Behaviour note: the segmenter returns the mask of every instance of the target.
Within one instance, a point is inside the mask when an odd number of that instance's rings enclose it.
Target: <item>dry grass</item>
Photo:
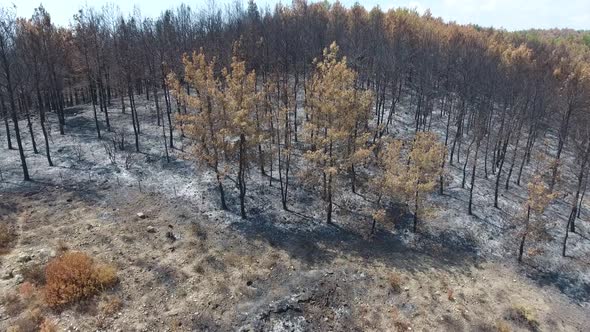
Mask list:
[[[89,298],[99,293],[106,288],[113,286],[118,281],[115,268],[111,266],[98,264],[87,254],[80,252],[68,252],[48,262],[46,269],[46,284],[44,288],[44,296],[46,304],[53,308],[57,308]]]
[[[393,272],[395,273],[391,273],[388,279],[389,284],[392,290],[397,293],[401,292],[402,286],[402,280],[401,276],[397,273]]]

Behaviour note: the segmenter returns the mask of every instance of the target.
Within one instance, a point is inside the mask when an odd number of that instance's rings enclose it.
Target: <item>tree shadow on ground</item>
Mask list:
[[[328,225],[317,220],[310,221],[310,216],[301,217],[296,213],[290,215],[294,218],[298,218],[299,224],[309,224],[303,227],[288,227],[277,221],[281,217],[272,212],[265,214],[253,215],[248,219],[231,225],[232,229],[236,230],[248,239],[255,240],[264,240],[277,249],[284,250],[293,258],[312,267],[329,265],[335,259],[339,257],[360,258],[369,263],[379,263],[389,267],[401,269],[411,272],[431,270],[432,268],[445,270],[466,268],[476,261],[475,250],[475,243],[461,243],[448,241],[449,233],[439,238],[420,234],[416,236],[416,241],[421,243],[422,248],[418,246],[411,246],[402,240],[401,236],[379,228],[372,237],[367,238],[343,225],[336,224]],[[435,242],[447,250],[441,251],[433,251],[422,249]]]
[[[590,284],[587,283],[572,277],[564,273],[560,273],[559,271],[553,271],[545,270],[537,266],[529,265],[525,265],[525,272],[528,277],[537,283],[541,287],[551,286],[555,287],[570,298],[580,303],[583,302],[590,302]]]

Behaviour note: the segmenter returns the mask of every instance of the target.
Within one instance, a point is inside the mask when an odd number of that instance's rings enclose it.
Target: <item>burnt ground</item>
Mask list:
[[[298,163],[293,164],[294,183],[288,212],[281,209],[277,182],[269,186],[269,179],[251,170],[247,201],[249,219],[240,220],[236,190],[227,179],[229,212],[219,210],[218,194],[211,173],[184,159],[182,139],[176,129],[176,147],[168,164],[162,154],[161,127],[156,126],[153,105],[138,96],[142,129],[140,154],[133,152],[130,117],[113,106],[110,115],[115,131],[126,131],[127,149],[115,152],[116,160],[108,160],[105,147],[114,135],[103,130],[104,140],[97,140],[90,105],[69,110],[65,137],[58,134],[54,116],[49,119],[54,167],[47,167],[43,154],[33,155],[25,133],[25,142],[33,183],[22,183],[17,151],[0,150],[0,221],[11,240],[0,251],[0,332],[19,325],[21,332],[38,330],[30,311],[55,323],[58,330],[85,331],[391,331],[587,331],[590,324],[590,242],[587,204],[583,206],[577,234],[572,234],[568,258],[559,257],[564,220],[569,212],[566,195],[551,206],[542,220],[546,237],[530,239],[523,264],[515,263],[518,229],[513,220],[525,192],[524,186],[501,191],[501,210],[489,206],[495,177],[478,174],[475,194],[475,216],[466,216],[467,190],[461,188],[461,165],[450,166],[444,195],[430,197],[431,211],[420,220],[418,236],[409,232],[411,218],[401,206],[391,206],[392,222],[377,227],[377,233],[371,236],[371,197],[351,193],[345,180],[336,194],[335,225],[325,225],[320,196],[297,183]],[[42,282],[30,271],[41,271],[47,261],[65,249],[84,252],[118,269],[119,284],[98,296],[58,312],[29,299],[15,305],[27,281]],[[411,114],[400,112],[396,117],[397,138],[411,133]],[[567,181],[560,188],[567,193]],[[369,179],[372,173],[360,174]]]

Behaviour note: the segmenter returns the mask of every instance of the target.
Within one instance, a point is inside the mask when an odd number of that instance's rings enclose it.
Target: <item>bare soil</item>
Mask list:
[[[585,331],[590,323],[588,311],[555,288],[526,277],[520,269],[505,263],[481,260],[474,256],[439,244],[440,250],[426,251],[402,244],[389,233],[383,231],[368,239],[334,226],[327,226],[312,232],[277,228],[270,222],[255,220],[225,223],[196,212],[191,203],[106,182],[102,184],[85,184],[83,189],[41,186],[2,193],[2,220],[18,228],[18,238],[11,251],[0,257],[2,275],[9,271],[18,276],[28,266],[42,264],[64,248],[86,252],[99,260],[116,265],[120,282],[117,287],[106,292],[121,299],[123,307],[108,315],[98,310],[104,296],[61,312],[45,311],[60,329],[84,331],[224,331],[233,330],[274,331],[367,331],[371,330],[472,331],[494,331],[503,324],[515,331],[532,330],[531,326],[511,314],[515,307],[523,307],[533,312],[539,331]],[[17,321],[19,314],[7,315],[6,304],[0,306],[0,330],[5,330]],[[0,294],[8,294],[18,288],[16,277],[0,281]]]

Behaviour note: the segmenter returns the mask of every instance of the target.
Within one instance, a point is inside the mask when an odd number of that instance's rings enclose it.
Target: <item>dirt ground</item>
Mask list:
[[[323,226],[310,233],[304,227],[291,229],[275,227],[272,221],[255,220],[222,222],[199,212],[191,202],[151,193],[143,193],[136,187],[107,182],[89,182],[76,187],[58,187],[39,184],[25,189],[2,192],[0,208],[2,222],[14,229],[17,237],[10,250],[0,257],[1,276],[13,275],[0,280],[0,294],[6,295],[15,292],[31,266],[42,265],[62,250],[82,251],[117,268],[120,281],[116,287],[84,303],[59,312],[42,307],[43,314],[56,324],[59,330],[76,331],[324,331],[587,331],[590,321],[588,308],[566,296],[555,287],[527,277],[511,264],[482,259],[438,242],[438,250],[425,250],[419,245],[405,245],[390,233],[382,231],[369,239],[336,226]],[[26,321],[26,308],[8,313],[9,303],[2,301],[0,307],[0,331]],[[113,312],[104,311],[104,303],[114,297],[120,300],[121,306]]]

